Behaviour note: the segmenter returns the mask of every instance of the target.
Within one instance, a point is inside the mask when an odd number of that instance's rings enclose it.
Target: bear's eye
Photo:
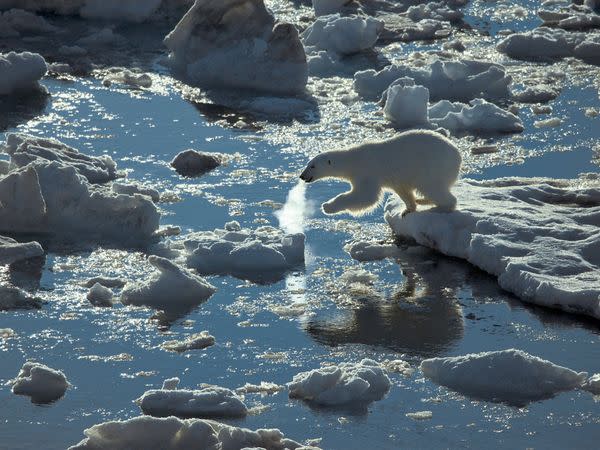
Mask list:
[[[331,160],[328,160],[328,164],[331,165]]]

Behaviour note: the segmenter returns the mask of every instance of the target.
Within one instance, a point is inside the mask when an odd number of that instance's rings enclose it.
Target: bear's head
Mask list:
[[[318,155],[309,162],[300,176],[302,180],[308,183],[326,178],[335,178],[339,177],[337,170],[338,168],[336,162],[336,152],[326,152]]]

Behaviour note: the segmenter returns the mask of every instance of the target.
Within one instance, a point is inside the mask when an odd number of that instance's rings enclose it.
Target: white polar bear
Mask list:
[[[407,204],[403,215],[416,211],[417,204],[435,204],[441,211],[451,211],[455,209],[457,201],[450,191],[451,186],[455,183],[458,177],[462,160],[460,153],[456,146],[445,137],[435,132],[424,130],[414,130],[402,133],[390,139],[378,142],[368,142],[348,149],[321,153],[310,161],[299,178],[308,183],[322,179],[333,178],[345,180],[351,184],[351,190],[335,197],[322,205],[323,212],[330,215],[345,212],[358,216],[373,211],[382,201],[385,191],[393,191]],[[424,198],[416,200],[415,191],[419,192]]]

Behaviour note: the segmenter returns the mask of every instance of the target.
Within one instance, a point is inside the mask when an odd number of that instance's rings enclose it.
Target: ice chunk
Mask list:
[[[145,187],[135,184],[114,182],[112,185],[112,191],[118,194],[122,194],[131,196],[137,194],[144,195],[151,198],[153,202],[158,202],[160,199],[160,194],[157,190],[150,188]]]
[[[20,34],[39,34],[56,32],[60,29],[52,25],[42,17],[27,11],[20,9],[12,9],[0,14],[0,24],[3,22],[13,30],[16,32],[16,37]],[[10,34],[6,35],[4,37],[10,37]]]
[[[94,286],[95,284],[99,284],[105,287],[110,288],[122,288],[126,284],[125,281],[119,278],[113,278],[98,276],[100,277],[95,277],[88,280],[83,284],[85,287],[90,288]]]
[[[287,438],[277,429],[261,429],[254,431],[227,425],[214,421],[198,419],[181,420],[175,417],[161,418],[146,416],[140,416],[121,422],[113,421],[96,425],[84,431],[86,438],[77,445],[73,446],[68,450],[124,450],[139,449],[188,450],[196,448],[201,445],[202,450],[237,450],[245,448],[264,448],[268,450],[281,450],[288,449],[293,450],[302,446],[298,443]]]
[[[192,149],[188,149],[177,154],[170,164],[180,175],[190,177],[197,177],[213,170],[221,165],[221,159],[219,155],[196,151]]]
[[[237,392],[247,394],[255,393],[266,394],[274,394],[281,391],[285,389],[285,386],[280,385],[270,382],[266,382],[262,381],[259,385],[248,383],[241,387],[235,390]]]
[[[317,405],[330,406],[350,405],[365,406],[374,401],[382,399],[389,390],[391,383],[384,370],[376,361],[364,359],[359,363],[343,363],[339,365],[328,366],[295,375],[292,382],[288,383],[290,397],[302,399]]]
[[[583,385],[583,389],[593,394],[594,395],[600,395],[600,374],[597,373],[587,379]]]
[[[41,302],[38,298],[32,297],[24,291],[16,287],[7,285],[0,283],[0,311],[15,309],[28,309],[41,308]]]
[[[182,309],[195,306],[204,302],[216,291],[214,287],[200,277],[186,270],[179,267],[167,259],[152,255],[148,259],[149,263],[157,270],[148,280],[139,282],[129,282],[122,291],[121,302],[126,305],[140,306],[144,305],[159,309]]]
[[[572,33],[561,29],[555,28],[540,27],[531,31],[513,34],[507,37],[498,44],[497,49],[501,52],[515,59],[542,61],[552,60],[572,56],[576,47],[587,39],[585,33]]]
[[[555,99],[559,95],[559,91],[551,87],[540,85],[536,86],[531,86],[521,91],[515,92],[512,93],[512,100],[519,102],[526,103],[545,103]]]
[[[109,288],[105,287],[99,283],[95,283],[90,289],[87,295],[87,299],[92,305],[100,307],[111,307],[112,303],[113,293]]]
[[[11,238],[0,236],[0,266],[5,265],[9,265],[15,262],[25,260],[27,259],[40,257],[44,255],[44,251],[42,247],[38,242],[32,241],[33,242],[20,243]]]
[[[244,417],[248,411],[247,407],[237,395],[231,390],[217,386],[210,386],[197,390],[163,389],[146,391],[136,402],[145,414],[160,417],[174,416],[182,418],[207,418]]]
[[[293,25],[285,23],[276,23],[274,18],[261,0],[198,0],[165,39],[165,44],[171,52],[170,58],[173,69],[182,74],[189,82],[202,86],[224,88],[244,88],[283,94],[295,94],[304,92],[308,76],[308,70],[305,52],[297,31]]]
[[[110,86],[114,83],[120,84],[124,84],[133,88],[150,88],[152,85],[152,78],[148,74],[144,73],[138,74],[126,69],[115,72],[109,73],[102,81],[104,86]]]
[[[30,163],[36,161],[48,162],[57,161],[72,167],[76,169],[77,173],[83,175],[91,183],[103,183],[117,179],[116,164],[108,154],[96,157],[86,155],[71,147],[55,139],[44,138],[18,133],[11,133],[7,135],[5,144],[0,150],[11,156],[11,168],[19,168],[24,167]]]
[[[37,362],[25,362],[16,378],[11,381],[13,394],[30,396],[33,403],[49,403],[58,400],[63,396],[70,385],[67,380],[63,372],[56,370]]]
[[[312,2],[315,13],[316,16],[320,16],[332,14],[339,12],[343,6],[351,2],[353,0],[312,0]]]
[[[409,78],[404,78],[396,81],[405,81],[402,83],[396,83],[387,90],[385,106],[383,111],[386,118],[391,121],[397,126],[401,128],[407,128],[424,126],[429,127],[428,107],[429,97],[429,90],[422,86],[415,86],[413,80]]]
[[[435,383],[440,384],[460,393],[485,400],[508,403],[518,406],[523,406],[530,402],[551,398],[559,392],[580,388],[588,375],[584,372],[578,373],[570,369],[556,365],[550,362],[516,349],[489,352],[453,357],[426,359],[422,362],[420,367],[424,375]]]
[[[166,379],[163,381],[162,390],[175,390],[179,386],[180,380],[177,376],[172,378]]]
[[[463,180],[453,189],[459,200],[459,210],[451,213],[438,212],[434,209],[411,213],[402,218],[403,204],[399,199],[391,199],[386,206],[385,218],[396,235],[415,239],[419,244],[429,247],[447,255],[464,259],[485,271],[496,276],[501,287],[527,302],[600,318],[600,188],[598,180],[588,180],[588,186],[577,187],[567,180],[506,178],[486,181]]]
[[[169,351],[180,352],[196,349],[203,349],[215,344],[215,338],[206,331],[202,331],[202,332],[191,335],[184,340],[179,341],[175,340],[166,341],[161,344],[162,348]]]
[[[5,95],[38,89],[40,89],[39,81],[43,78],[47,71],[47,66],[43,57],[36,53],[23,52],[23,53],[10,52],[5,54],[0,53],[0,95]]]
[[[302,33],[301,37],[306,47],[314,47],[315,49],[328,51],[342,55],[348,55],[371,49],[377,41],[379,34],[383,28],[383,23],[371,17],[352,16],[344,17],[337,14],[319,18],[309,27]]]
[[[254,230],[244,229],[236,222],[230,222],[222,229],[217,229],[213,231],[192,233],[187,236],[184,245],[187,255],[187,266],[205,274],[229,274],[237,277],[260,281],[270,281],[280,279],[285,272],[299,266],[304,263],[304,243],[305,237],[303,233],[287,234],[281,230],[268,226],[260,227]]]
[[[481,97],[491,99],[506,98],[510,95],[508,87],[512,80],[510,76],[506,74],[504,67],[498,64],[471,60],[448,61],[436,60],[429,67],[423,68],[415,67],[409,64],[388,66],[378,72],[374,70],[360,71],[354,75],[354,88],[357,93],[366,99],[372,100],[379,99],[384,91],[396,80],[403,78],[412,78],[415,84],[429,88],[431,101],[435,101],[443,99],[458,101],[466,101]]]
[[[409,7],[407,11],[407,16],[412,20],[416,22],[427,19],[454,22],[459,21],[463,16],[462,12],[447,6],[443,0],[439,2],[429,2],[423,3]]]

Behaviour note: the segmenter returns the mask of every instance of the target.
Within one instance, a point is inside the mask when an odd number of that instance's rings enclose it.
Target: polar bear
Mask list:
[[[328,151],[320,154],[311,160],[300,176],[306,183],[329,178],[341,179],[351,184],[350,190],[335,197],[322,205],[323,212],[330,215],[345,212],[358,216],[372,212],[382,201],[385,191],[395,192],[403,201],[406,206],[403,216],[416,210],[418,204],[435,204],[438,210],[451,212],[456,208],[457,199],[451,194],[450,189],[457,179],[460,171],[462,159],[459,151],[453,143],[440,134],[426,130],[412,130],[397,135],[390,139],[378,142],[368,142],[344,150]],[[415,190],[422,195],[424,199],[416,199]]]

